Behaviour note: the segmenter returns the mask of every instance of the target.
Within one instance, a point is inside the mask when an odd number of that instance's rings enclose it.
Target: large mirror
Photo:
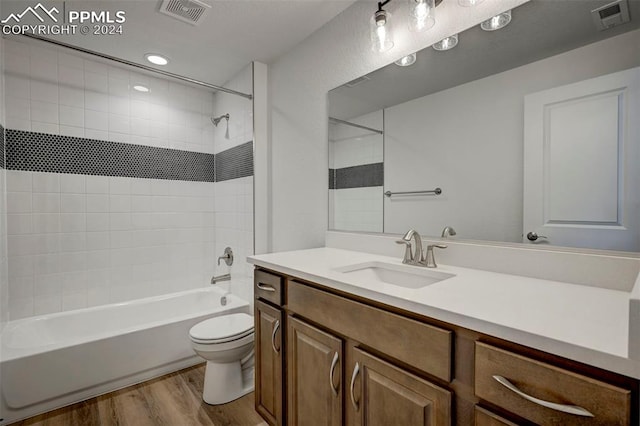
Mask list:
[[[442,52],[430,47],[417,53],[414,65],[402,67],[394,63],[329,92],[329,229],[400,234],[412,228],[427,236],[440,236],[446,225],[454,228],[459,239],[479,240],[640,252],[640,0],[606,1],[533,0],[511,11],[512,21],[502,29],[487,32],[478,25],[459,34],[457,47]],[[602,29],[613,22],[620,24]]]

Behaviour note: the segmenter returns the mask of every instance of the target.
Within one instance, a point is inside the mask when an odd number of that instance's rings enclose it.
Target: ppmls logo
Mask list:
[[[55,6],[48,8],[41,3],[28,7],[19,13],[12,13],[4,19],[0,20],[3,35],[30,33],[36,35],[120,35],[124,33],[122,24],[126,21],[125,10],[114,11],[108,10],[67,10],[64,2],[57,2],[63,13]]]
[[[0,22],[8,25],[19,24],[23,17],[29,14],[33,16],[37,19],[43,24],[46,20],[41,16],[43,15],[47,16],[55,23],[59,22],[54,13],[57,15],[60,11],[55,7],[53,7],[49,10],[40,3],[39,3],[34,7],[28,6],[23,12],[18,14],[12,13],[5,19]]]

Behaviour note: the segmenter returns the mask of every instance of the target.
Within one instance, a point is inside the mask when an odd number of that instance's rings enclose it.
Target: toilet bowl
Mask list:
[[[236,313],[208,319],[197,324],[190,329],[189,334],[194,351],[207,361],[204,381],[203,400],[209,404],[223,404],[234,400],[254,390],[254,328],[253,317],[243,313]]]

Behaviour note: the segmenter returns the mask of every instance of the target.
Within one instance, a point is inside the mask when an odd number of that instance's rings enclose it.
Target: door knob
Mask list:
[[[534,241],[538,240],[540,238],[547,239],[547,237],[545,236],[539,235],[535,232],[531,231],[526,234],[528,240],[533,242]]]

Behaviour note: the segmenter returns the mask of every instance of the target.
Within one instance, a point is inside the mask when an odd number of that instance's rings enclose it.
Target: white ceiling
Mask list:
[[[126,21],[123,25],[123,35],[72,35],[50,37],[63,42],[135,62],[147,64],[142,56],[149,52],[163,53],[172,60],[163,70],[187,76],[221,86],[253,60],[269,64],[288,51],[353,3],[354,0],[203,0],[213,8],[197,27],[158,13],[162,0],[94,1],[65,1],[65,10],[113,11],[122,10],[126,12]],[[2,0],[2,14],[4,18],[11,12],[21,12],[27,6],[36,4],[35,0],[24,0],[12,1]],[[63,2],[42,2],[48,7]]]

